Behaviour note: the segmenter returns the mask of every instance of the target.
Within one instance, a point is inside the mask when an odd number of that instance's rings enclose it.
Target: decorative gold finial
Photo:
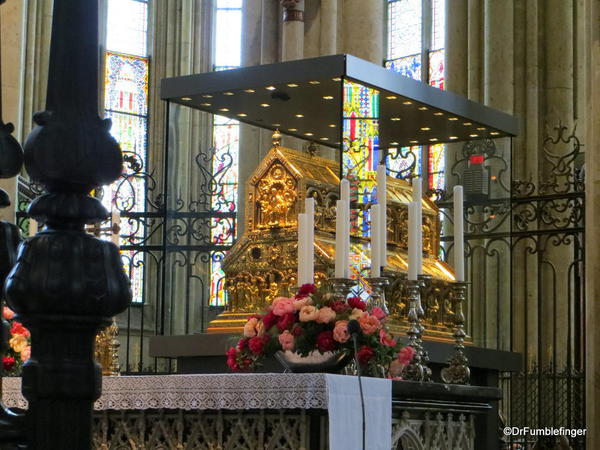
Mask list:
[[[272,136],[273,147],[279,147],[281,144],[281,140],[282,136],[278,129],[276,129]]]

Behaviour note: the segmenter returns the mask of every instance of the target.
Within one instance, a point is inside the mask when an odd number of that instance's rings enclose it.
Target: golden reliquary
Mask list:
[[[240,333],[249,314],[261,311],[277,297],[294,295],[297,284],[297,216],[303,211],[305,197],[315,198],[315,281],[318,285],[333,275],[335,260],[336,201],[339,197],[339,162],[281,147],[276,140],[274,145],[247,182],[244,232],[222,262],[229,302],[227,310],[210,323],[208,333]],[[454,280],[452,269],[439,259],[440,227],[438,208],[428,199],[423,199],[423,268],[426,280],[421,292],[425,316],[423,321],[428,337],[450,340],[454,309],[449,282]],[[388,255],[384,275],[390,278],[390,284],[386,290],[391,329],[397,333],[406,329],[408,308],[406,287],[408,228],[408,204],[412,199],[412,187],[407,181],[387,177],[388,211],[387,235]],[[370,240],[356,231],[351,234],[351,274],[368,293],[370,289],[367,280],[370,264]],[[359,205],[355,205],[354,215],[362,214]]]

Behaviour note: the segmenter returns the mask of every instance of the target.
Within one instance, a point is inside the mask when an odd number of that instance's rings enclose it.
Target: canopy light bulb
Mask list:
[[[193,99],[189,97],[182,97],[181,100],[184,101],[190,101]]]

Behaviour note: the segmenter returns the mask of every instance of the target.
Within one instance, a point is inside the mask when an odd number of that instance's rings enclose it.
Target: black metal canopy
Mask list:
[[[335,55],[308,59],[163,79],[161,86],[161,99],[272,130],[279,129],[282,133],[336,148],[340,146],[343,121],[343,80],[349,80],[380,91],[379,117],[371,118],[379,120],[379,147],[384,148],[513,136],[517,135],[517,118],[471,101],[452,93],[438,89],[350,55]]]

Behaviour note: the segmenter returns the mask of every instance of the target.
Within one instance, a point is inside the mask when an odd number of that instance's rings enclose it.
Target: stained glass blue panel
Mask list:
[[[109,110],[129,113],[139,115],[147,115],[148,103],[148,58],[123,55],[111,52],[106,52],[105,99],[105,108]]]
[[[418,55],[414,55],[396,59],[394,60],[386,61],[386,68],[390,69],[403,75],[419,81],[421,80],[421,54],[416,54]]]

